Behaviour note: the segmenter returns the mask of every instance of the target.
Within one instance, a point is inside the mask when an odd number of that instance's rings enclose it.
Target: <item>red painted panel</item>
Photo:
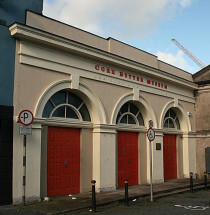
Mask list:
[[[163,147],[164,165],[164,180],[175,179],[177,178],[177,160],[176,143],[176,135],[174,135],[164,134],[163,141]]]
[[[47,173],[47,192],[49,197],[62,195],[66,195],[72,193],[79,193],[80,189],[80,133],[79,129],[51,127],[50,127],[48,129],[48,140]]]
[[[120,187],[124,187],[124,179],[128,179],[129,181],[128,180],[129,185],[134,185],[138,184],[138,133],[128,132],[118,132],[118,186]]]

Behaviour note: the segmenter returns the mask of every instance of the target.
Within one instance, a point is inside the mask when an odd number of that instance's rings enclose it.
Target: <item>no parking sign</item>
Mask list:
[[[32,134],[32,130],[31,126],[28,126],[32,124],[34,119],[33,114],[30,110],[24,110],[20,112],[19,116],[19,120],[22,125],[20,125],[19,130],[19,134],[22,135],[30,135]]]
[[[19,119],[20,123],[26,126],[27,126],[31,124],[32,124],[34,119],[33,114],[30,110],[25,110],[21,111],[19,115]]]

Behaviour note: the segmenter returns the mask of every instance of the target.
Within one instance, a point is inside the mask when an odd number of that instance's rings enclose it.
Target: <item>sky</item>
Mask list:
[[[157,56],[159,60],[166,62],[193,74],[201,69],[198,65],[174,44],[170,39],[174,38],[183,46],[187,49],[206,66],[210,64],[210,19],[209,14],[210,4],[210,0],[44,0],[44,7],[43,14],[49,17],[92,33],[105,38],[111,37]]]

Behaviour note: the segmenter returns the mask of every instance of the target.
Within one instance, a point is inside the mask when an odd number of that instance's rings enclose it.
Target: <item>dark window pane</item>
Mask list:
[[[51,98],[54,103],[56,106],[60,104],[65,104],[66,102],[66,91],[60,91],[56,93],[51,97]]]
[[[164,119],[166,119],[164,124],[164,128],[175,128],[175,124],[178,130],[179,128],[180,130],[180,124],[176,114],[171,108],[170,110],[168,110],[166,114]],[[168,118],[169,117],[171,118]]]
[[[85,104],[81,105],[83,102],[79,97],[65,90],[66,91],[62,90],[64,91],[60,91],[54,94],[46,104],[43,113],[43,117],[49,117],[50,112],[58,105],[63,104],[65,105],[67,101],[67,99],[66,97],[68,93],[68,104],[70,104],[79,110],[83,120],[86,121],[91,121],[90,115],[88,110]],[[65,118],[63,117],[69,118],[78,119],[78,117],[75,112],[72,108],[66,106],[62,106],[55,110],[55,111],[52,116],[53,117],[60,117]],[[80,106],[80,109],[78,109],[79,108]],[[66,109],[66,114],[65,112]]]
[[[81,108],[80,107],[79,111],[82,117],[83,121],[91,121],[89,112],[85,104],[83,104]]]
[[[53,117],[60,117],[65,118],[65,107],[63,106],[61,107],[60,107],[56,110],[54,112],[52,116]]]
[[[121,107],[120,111],[122,114],[126,112],[128,112],[128,102],[126,103]]]
[[[134,119],[131,115],[128,115],[128,124],[136,124],[136,123]]]
[[[174,124],[172,120],[171,119],[167,119],[169,120],[169,128],[174,128]]]
[[[142,116],[140,112],[137,117],[138,121],[139,121],[139,125],[143,125],[142,126],[144,125],[144,121]]]
[[[137,114],[139,110],[134,104],[130,103],[130,112],[134,114],[135,116]]]
[[[127,115],[123,116],[120,122],[121,123],[127,124]]]
[[[42,116],[43,117],[49,117],[50,112],[52,111],[53,107],[52,103],[49,101],[48,101],[45,106]]]
[[[74,110],[69,107],[66,107],[66,118],[78,119],[78,117]]]
[[[170,117],[174,119],[176,118],[176,113],[172,110],[170,110]]]
[[[116,125],[118,123],[120,122],[118,122],[121,115],[119,114],[121,113],[118,113],[116,121]]]
[[[165,118],[169,117],[169,109],[166,113]]]
[[[164,124],[164,128],[168,128],[168,120],[166,120]]]
[[[82,101],[79,97],[74,94],[73,94],[69,92],[68,95],[68,103],[72,105],[77,108],[81,105]]]

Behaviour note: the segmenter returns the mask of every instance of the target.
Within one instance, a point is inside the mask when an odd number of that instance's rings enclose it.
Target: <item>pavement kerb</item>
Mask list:
[[[28,208],[20,205],[19,208],[24,211],[24,214],[28,214],[28,212],[35,212],[33,213],[39,212],[43,214],[52,215],[64,214],[70,212],[83,211],[91,209],[91,195],[87,195],[82,197],[78,196],[78,200],[77,204],[71,206],[71,208],[62,205],[62,199],[58,204],[59,208],[54,209],[53,207],[47,206],[46,210],[37,209],[43,207],[38,203],[27,204],[35,208]],[[155,191],[153,195],[154,199],[165,197],[182,193],[190,192],[190,187],[187,179],[183,184],[180,179],[178,182],[170,183],[165,182],[163,187],[162,184],[154,184]],[[107,195],[107,192],[96,194],[96,203],[98,208],[111,205],[115,205],[124,203],[124,189],[122,188],[120,192],[116,191],[115,193]],[[146,185],[147,189],[143,189],[146,187],[143,184],[142,188],[142,192],[136,192],[142,187],[138,186],[140,187],[135,187],[131,186],[129,190],[129,196],[130,206],[140,201],[144,201],[150,199],[149,185]],[[194,183],[194,191],[200,190],[204,189],[204,184],[201,180]],[[56,196],[54,201],[54,199],[50,200],[56,204]],[[80,204],[80,200],[84,202]],[[7,215],[12,213],[4,213]],[[135,199],[139,201],[135,201]],[[11,209],[12,211],[12,204]],[[207,183],[210,184],[210,182]]]
[[[156,199],[168,196],[179,194],[183,193],[190,192],[190,186],[188,185],[184,185],[186,186],[180,186],[175,188],[158,191],[153,193],[153,198]],[[60,211],[61,212],[51,213],[46,213],[46,215],[55,215],[64,214],[70,212],[81,211],[87,209],[91,209],[91,203],[90,205],[79,208],[72,209]],[[96,201],[97,207],[100,207],[119,204],[124,202],[124,198],[120,198],[122,199],[111,200],[107,202],[97,203]],[[143,194],[129,197],[129,202],[132,202],[132,204],[135,204],[131,201],[135,199],[139,200],[140,199],[145,200],[150,199],[150,193],[146,193],[148,194]],[[194,183],[194,191],[200,190],[204,189],[204,183],[198,182],[199,183]],[[210,184],[210,182],[207,183]]]

